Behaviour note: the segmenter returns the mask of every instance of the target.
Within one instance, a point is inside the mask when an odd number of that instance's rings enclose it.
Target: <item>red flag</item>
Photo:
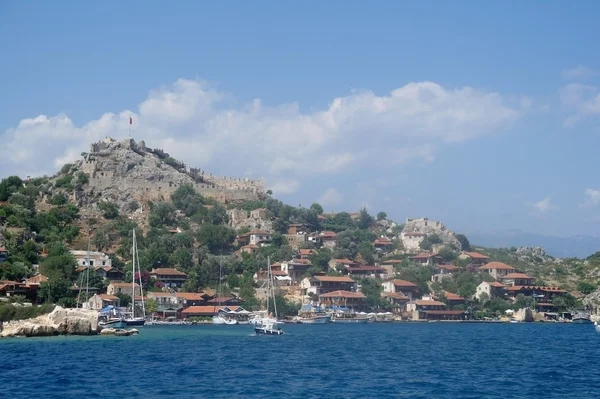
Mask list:
[[[131,126],[132,122],[132,117],[130,117],[129,119],[129,123]]]

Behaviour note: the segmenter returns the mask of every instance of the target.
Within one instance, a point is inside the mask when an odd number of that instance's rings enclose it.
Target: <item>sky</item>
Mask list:
[[[597,157],[600,146],[600,54],[597,50],[599,2],[520,1],[383,1],[366,3],[357,1],[250,2],[136,1],[104,2],[0,1],[0,143],[0,177],[52,174],[103,137],[127,138],[129,116],[133,119],[130,136],[212,174],[264,179],[276,198],[295,206],[320,202],[327,211],[355,211],[364,206],[373,214],[383,210],[394,220],[426,216],[460,232],[490,232],[516,229],[538,234],[600,236],[600,186]]]

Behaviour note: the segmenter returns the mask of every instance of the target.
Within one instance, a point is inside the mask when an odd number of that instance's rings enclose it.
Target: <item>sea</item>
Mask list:
[[[255,336],[251,326],[144,326],[138,336],[122,337],[106,336],[25,338],[0,339],[0,398],[286,398],[505,398],[600,398],[600,337],[591,325],[530,323],[466,324],[468,323],[378,323],[347,325],[284,325],[284,336]]]

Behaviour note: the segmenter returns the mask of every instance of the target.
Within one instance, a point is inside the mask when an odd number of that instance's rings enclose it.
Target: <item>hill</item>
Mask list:
[[[288,299],[301,300],[299,281],[306,275],[350,273],[357,280],[371,309],[390,309],[390,303],[383,299],[381,278],[394,276],[415,283],[421,294],[457,293],[470,301],[478,284],[491,277],[473,267],[463,251],[477,251],[493,261],[504,262],[536,279],[536,285],[559,286],[576,295],[589,293],[596,288],[600,272],[598,259],[554,258],[540,248],[530,247],[497,249],[471,246],[467,237],[446,228],[443,223],[425,218],[408,219],[402,224],[389,220],[383,211],[372,217],[365,209],[352,213],[324,214],[322,206],[316,203],[307,208],[286,205],[265,192],[261,181],[215,177],[198,169],[187,167],[160,150],[147,148],[143,142],[106,140],[92,145],[79,161],[64,166],[57,175],[24,181],[14,175],[0,182],[0,247],[6,247],[4,259],[0,259],[0,280],[20,281],[39,273],[49,278],[40,286],[39,299],[73,306],[72,286],[81,284],[75,259],[69,251],[91,249],[109,254],[113,267],[124,273],[126,281],[131,279],[131,230],[137,230],[140,263],[146,290],[164,290],[163,282],[151,278],[149,272],[157,268],[171,267],[186,274],[185,284],[175,289],[193,292],[218,286],[220,264],[223,270],[225,291],[239,294],[250,308],[256,306],[255,290],[261,286],[256,274],[265,267],[267,260],[285,265],[294,283],[283,290]],[[453,265],[451,278],[437,278],[439,262]],[[101,291],[106,288],[107,280],[95,279],[93,283]],[[494,312],[511,305],[492,302]],[[301,272],[291,272],[290,264]]]

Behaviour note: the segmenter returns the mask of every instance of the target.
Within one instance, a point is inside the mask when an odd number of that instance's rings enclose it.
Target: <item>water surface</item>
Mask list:
[[[600,337],[591,325],[539,324],[483,324],[419,323],[375,324],[361,325],[285,325],[285,336],[254,336],[250,326],[150,326],[140,328],[140,335],[132,337],[65,337],[0,339],[0,398],[236,398],[500,398],[600,398]]]

